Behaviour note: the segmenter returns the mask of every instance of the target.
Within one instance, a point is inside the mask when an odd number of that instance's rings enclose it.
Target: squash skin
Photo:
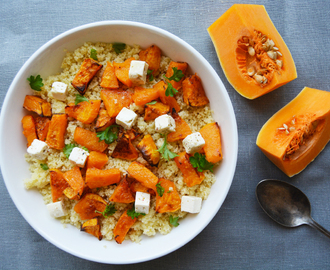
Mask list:
[[[271,117],[264,125],[259,132],[256,143],[257,145],[268,158],[280,169],[287,175],[291,177],[297,174],[306,168],[309,163],[315,159],[318,154],[322,151],[330,139],[330,92],[305,87],[298,95],[297,97]],[[275,141],[279,137],[277,128],[281,127],[286,122],[294,115],[298,119],[302,115],[309,115],[310,121],[321,120],[314,134],[310,136],[309,140],[307,139],[304,145],[305,150],[298,153],[290,160],[283,160],[288,146],[295,133],[294,131],[284,135],[285,140],[282,140],[281,145]]]
[[[229,9],[216,21],[207,29],[214,45],[221,65],[225,75],[230,83],[236,91],[244,97],[250,99],[254,99],[272,91],[281,86],[297,78],[296,68],[290,52],[284,41],[276,29],[269,16],[264,6],[260,5],[236,4]],[[237,40],[244,35],[249,36],[255,29],[262,32],[275,42],[275,45],[283,55],[283,66],[281,76],[274,71],[274,77],[270,83],[263,87],[261,87],[255,83],[246,81],[242,75],[237,63],[235,49],[237,46]]]

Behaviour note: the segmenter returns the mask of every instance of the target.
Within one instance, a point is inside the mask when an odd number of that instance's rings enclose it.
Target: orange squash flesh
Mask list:
[[[176,126],[176,130],[175,131],[168,134],[167,138],[168,142],[172,142],[180,140],[182,140],[186,137],[192,133],[192,132],[189,126],[178,114],[174,109],[172,112],[172,116],[175,121]]]
[[[33,116],[29,115],[25,115],[27,116],[24,116],[21,122],[22,122],[23,129],[23,133],[27,140],[27,147],[29,147],[32,143],[34,139],[38,139],[37,134],[36,128],[36,124],[34,119]]]
[[[52,148],[60,150],[65,146],[65,138],[64,136],[66,131],[67,125],[67,115],[65,114],[54,114],[51,119],[46,139],[46,142],[50,148]]]
[[[180,209],[181,207],[181,200],[179,195],[176,189],[174,182],[162,178],[159,179],[159,184],[164,188],[164,192],[161,198],[157,192],[156,197],[156,206],[155,208],[156,212],[161,213],[170,212],[174,212]]]
[[[132,194],[129,184],[127,180],[127,176],[123,178],[117,186],[113,193],[109,199],[109,201],[121,203],[131,203],[135,201],[135,199]]]
[[[87,168],[94,168],[101,169],[106,165],[108,161],[108,157],[105,153],[101,153],[96,151],[91,151],[89,154],[89,156],[87,162]]]
[[[95,168],[88,168],[86,172],[86,183],[88,187],[92,189],[95,188],[102,187],[114,184],[119,182],[121,177],[119,169],[115,168],[110,169],[106,170],[102,170]]]
[[[107,202],[100,196],[96,194],[91,193],[87,193],[76,205],[75,204],[74,211],[78,213],[82,221],[83,220],[87,220],[99,216],[103,215],[94,211],[96,210],[99,212],[103,212],[107,206]]]
[[[75,192],[75,196],[79,199],[82,195],[84,190],[85,183],[82,177],[80,169],[77,166],[75,167],[69,171],[65,172],[63,175],[63,177],[65,180],[74,191]]]
[[[134,57],[130,57],[132,58],[129,58],[122,63],[117,63],[113,62],[113,65],[115,70],[115,74],[118,80],[128,87],[130,87],[132,86],[132,82],[129,78],[129,72],[131,61],[136,59]]]
[[[65,180],[62,172],[56,169],[51,169],[50,172],[50,182],[52,197],[53,202],[55,202],[63,195],[63,191],[67,188],[69,187],[69,185],[66,180]]]
[[[153,189],[155,192],[156,190],[156,185],[158,182],[158,177],[156,176],[148,169],[143,165],[135,161],[131,163],[127,170],[127,171],[130,175],[130,176],[134,178],[148,188]]]
[[[266,156],[281,170],[290,177],[302,171],[324,148],[330,139],[330,92],[305,87],[298,95],[297,97],[270,118],[261,129],[258,135],[256,143]]]
[[[101,229],[98,218],[95,217],[95,218],[88,220],[81,225],[81,231],[84,231],[96,237],[100,240],[102,240],[103,237],[101,233]]]
[[[170,110],[170,106],[168,105],[166,105],[161,102],[157,102],[154,104],[146,104],[145,107],[145,113],[144,120],[147,121],[153,120],[160,116],[164,114],[167,114]]]
[[[78,126],[75,130],[74,135],[74,141],[81,145],[86,147],[89,151],[94,151],[103,152],[107,149],[108,145],[103,141],[99,141],[99,138],[98,138],[96,133],[79,127]]]
[[[205,146],[203,147],[204,153],[205,151],[206,160],[212,163],[216,163],[222,160],[223,157],[222,152],[221,142],[220,129],[219,125],[215,122],[216,123],[210,123],[204,126],[200,131],[200,133],[205,141]]]
[[[296,68],[290,52],[288,48],[272,22],[263,5],[236,4],[229,9],[216,21],[208,28],[208,31],[216,50],[220,63],[229,82],[238,93],[249,99],[254,99],[267,93],[297,78]],[[262,37],[266,34],[266,39],[272,40],[275,46],[281,54],[277,56],[276,60],[271,59],[262,47],[265,42]],[[267,83],[259,83],[255,82],[261,77],[255,78],[246,73],[252,67],[256,70],[268,69],[263,75],[267,78]],[[255,49],[256,54],[252,57],[248,52],[249,45]],[[275,60],[283,61],[280,69]],[[258,36],[260,32],[262,36]],[[271,56],[275,54],[271,53]]]
[[[119,84],[117,78],[115,74],[115,69],[111,62],[107,62],[107,65],[102,76],[100,86],[104,88],[116,89],[119,88]]]
[[[106,109],[110,118],[116,117],[122,109],[124,107],[129,107],[132,102],[132,98],[130,93],[126,91],[122,90],[107,90],[103,89],[102,91],[101,89],[101,98],[103,101]]]
[[[115,240],[118,244],[120,244],[124,241],[125,237],[129,230],[134,224],[137,220],[137,218],[132,219],[127,213],[127,210],[126,210],[119,219],[113,231],[114,236]]]
[[[39,140],[44,141],[45,141],[48,133],[50,123],[50,119],[46,117],[42,117],[38,116],[35,120],[36,125],[36,129],[38,137]]]
[[[159,98],[159,93],[158,89],[152,88],[149,89],[137,86],[137,87],[134,88],[134,93],[132,97],[132,98],[135,104],[140,106],[145,105],[145,104],[150,102]]]
[[[45,100],[38,96],[28,95],[26,95],[23,105],[23,107],[29,111],[32,111],[38,114],[39,116],[50,117],[52,116],[52,113],[51,104]]]
[[[80,103],[76,105],[73,103],[65,107],[65,113],[70,117],[72,117],[85,124],[90,124],[95,120],[98,115],[100,109],[101,101],[102,100],[92,100],[88,101],[85,101]]]

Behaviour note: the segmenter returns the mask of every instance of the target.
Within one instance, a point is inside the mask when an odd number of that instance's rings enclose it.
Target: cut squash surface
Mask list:
[[[257,145],[272,162],[286,174],[290,177],[302,171],[324,148],[330,139],[330,92],[305,87],[298,95],[297,97],[270,118],[261,129],[257,138]]]
[[[263,5],[236,4],[229,9],[216,21],[208,28],[208,31],[216,50],[220,63],[229,82],[238,93],[249,99],[254,99],[274,90],[279,87],[297,78],[296,68],[290,52],[284,41],[276,29]]]

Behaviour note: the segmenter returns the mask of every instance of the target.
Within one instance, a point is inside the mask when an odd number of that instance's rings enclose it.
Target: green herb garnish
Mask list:
[[[119,54],[126,48],[126,44],[124,43],[113,43],[112,46],[116,53]]]
[[[79,94],[76,94],[75,105],[79,104],[80,103],[85,101],[89,102],[87,98]]]
[[[116,208],[115,208],[114,204],[109,204],[109,206],[108,204],[103,212],[102,212],[95,210],[95,213],[98,213],[103,215],[103,217],[106,217],[104,218],[111,216],[116,212]]]
[[[96,49],[92,48],[90,54],[90,58],[91,58],[96,61],[98,61],[97,54],[97,53]]]
[[[44,170],[48,170],[49,168],[47,164],[40,164],[40,167]]]
[[[161,186],[161,182],[160,182],[156,184],[156,189],[159,196],[162,197],[164,193],[165,189]]]
[[[171,96],[172,98],[177,92],[178,94],[178,90],[177,90],[173,87],[171,83],[168,82],[167,84],[168,86],[165,92],[166,97],[167,96]]]
[[[167,136],[161,134],[162,137],[164,137],[164,142],[163,144],[157,151],[161,153],[162,157],[166,160],[169,161],[169,159],[172,159],[176,157],[177,156],[179,156],[175,153],[170,151],[167,147]]]
[[[131,217],[132,219],[136,218],[141,215],[145,216],[145,213],[139,213],[135,212],[135,204],[133,204],[133,207],[129,210],[127,210],[127,215]]]
[[[63,151],[66,157],[69,158],[70,155],[73,149],[73,148],[78,147],[76,144],[66,144],[64,148],[63,147]]]
[[[157,101],[152,101],[150,102],[145,104],[148,105],[153,105],[157,103]]]
[[[173,70],[173,74],[172,76],[168,78],[164,75],[165,78],[170,81],[173,80],[177,82],[179,82],[184,76],[183,72],[181,71],[183,70],[179,70],[175,67],[173,67],[172,70]]]
[[[121,126],[116,125],[112,125],[108,127],[103,131],[97,132],[97,137],[99,138],[99,142],[100,141],[104,140],[106,142],[104,143],[110,144],[115,141],[118,137],[119,127]],[[112,130],[115,129],[115,131]]]
[[[195,169],[196,167],[198,171],[201,172],[204,170],[209,170],[212,172],[213,172],[213,168],[214,164],[207,161],[205,157],[206,156],[198,153],[195,153],[194,156],[193,156],[189,158],[190,162]]]
[[[149,75],[149,80],[150,82],[154,80],[153,73],[152,75],[153,70],[149,70],[148,68],[147,75]]]
[[[27,80],[28,80],[31,88],[36,91],[41,91],[41,87],[45,85],[42,83],[43,79],[38,75],[35,77],[31,75]]]
[[[89,152],[88,148],[87,148],[83,146],[82,148],[81,146],[82,149],[89,153]]]
[[[170,224],[175,227],[176,227],[181,224],[178,223],[178,221],[179,217],[175,217],[175,219],[171,214],[170,217]]]

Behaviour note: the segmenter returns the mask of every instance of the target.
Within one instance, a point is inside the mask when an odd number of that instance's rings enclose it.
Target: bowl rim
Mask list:
[[[7,189],[16,207],[27,222],[45,239],[59,248],[75,256],[92,261],[111,264],[128,264],[144,262],[161,257],[170,253],[185,245],[198,235],[211,221],[215,216],[219,210],[227,196],[233,180],[236,169],[238,152],[238,134],[236,118],[232,103],[226,90],[223,94],[229,108],[234,132],[232,135],[233,142],[231,150],[234,152],[232,167],[228,177],[231,181],[226,187],[224,198],[220,201],[218,207],[212,214],[209,219],[204,222],[195,233],[191,234],[186,240],[172,246],[171,248],[163,252],[153,256],[150,256],[146,259],[126,261],[124,262],[112,262],[108,260],[98,260],[92,257],[84,256],[68,248],[50,237],[37,227],[33,226],[28,216],[21,208],[16,197],[13,195],[14,190],[8,187],[6,179],[10,178],[6,167],[3,166],[2,150],[0,153],[0,164],[3,178]],[[218,75],[208,61],[195,49],[189,44],[175,35],[161,28],[140,22],[121,20],[106,20],[86,24],[72,28],[56,36],[41,46],[38,50],[33,53],[20,69],[14,78],[6,94],[1,110],[3,112],[8,110],[9,97],[14,90],[14,87],[24,71],[34,60],[52,44],[74,33],[90,28],[102,26],[111,26],[115,25],[120,26],[129,26],[147,29],[154,31],[174,40],[184,46],[197,55],[200,60],[204,62],[204,64],[208,66],[210,71],[222,87],[226,89]],[[3,145],[4,115],[4,113],[0,114],[0,145]]]

